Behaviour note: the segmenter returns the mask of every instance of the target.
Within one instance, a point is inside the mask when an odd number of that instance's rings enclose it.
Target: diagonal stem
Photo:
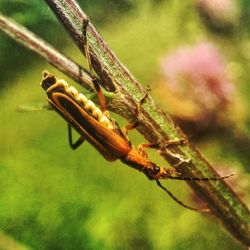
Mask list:
[[[42,57],[52,65],[61,71],[66,74],[79,83],[84,87],[90,90],[92,85],[92,80],[87,71],[79,65],[69,58],[65,56],[52,46],[21,25],[0,14],[0,29],[12,38],[27,48],[33,51],[38,54]]]

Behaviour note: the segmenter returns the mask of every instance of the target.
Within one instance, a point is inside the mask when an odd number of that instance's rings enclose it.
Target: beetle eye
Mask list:
[[[154,166],[154,168],[153,169],[155,174],[159,172],[160,171],[160,167],[158,166]]]
[[[145,167],[144,172],[149,179],[151,180],[156,179],[156,175],[160,172],[160,167],[154,164],[154,165],[150,167],[152,168],[146,168]]]

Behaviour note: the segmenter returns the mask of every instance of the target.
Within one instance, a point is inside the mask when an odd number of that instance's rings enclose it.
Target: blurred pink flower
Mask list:
[[[224,59],[222,56],[212,44],[205,42],[199,44],[194,47],[183,47],[178,49],[171,54],[167,56],[162,60],[161,65],[163,73],[167,79],[166,83],[170,89],[183,100],[188,99],[200,107],[201,112],[215,112],[218,108],[225,109],[227,105],[231,100],[234,88],[228,78],[226,71],[226,67]]]
[[[205,7],[209,10],[216,13],[222,12],[223,13],[229,13],[235,9],[236,8],[236,4],[235,0],[197,0],[197,3],[201,6]]]

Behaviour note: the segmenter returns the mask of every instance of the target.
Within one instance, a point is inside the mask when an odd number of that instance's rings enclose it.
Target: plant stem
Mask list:
[[[24,27],[10,19],[0,14],[0,29],[12,38],[27,48],[33,51],[38,54],[42,57],[52,65],[79,83],[84,87],[88,89],[92,89],[92,80],[87,71],[80,66],[72,60],[65,56],[49,44]]]

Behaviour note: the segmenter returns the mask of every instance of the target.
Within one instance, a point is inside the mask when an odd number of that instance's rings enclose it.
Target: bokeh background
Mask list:
[[[113,163],[107,162],[87,143],[74,152],[68,147],[66,124],[61,118],[51,111],[17,112],[19,105],[30,105],[45,101],[45,94],[40,85],[42,70],[47,69],[60,77],[70,80],[39,57],[0,32],[0,189],[0,249],[173,249],[242,249],[239,243],[234,240],[212,216],[204,215],[187,210],[181,207],[168,197],[144,176],[118,161]],[[250,62],[250,4],[248,0],[136,0],[114,0],[96,1],[78,0],[81,6],[113,50],[140,82],[151,87],[153,95],[162,109],[170,113],[206,157],[222,175],[236,171],[236,176],[227,181],[249,206],[250,134],[250,78],[249,74]],[[28,28],[82,65],[86,65],[85,59],[81,54],[60,25],[45,2],[32,0],[0,0],[0,11]],[[204,205],[192,192],[185,182],[165,181],[166,186],[180,199],[195,206]],[[163,166],[167,165],[153,149],[149,154],[152,160]],[[144,142],[143,138],[135,131],[129,134],[134,145]],[[115,115],[121,126],[127,122]]]

